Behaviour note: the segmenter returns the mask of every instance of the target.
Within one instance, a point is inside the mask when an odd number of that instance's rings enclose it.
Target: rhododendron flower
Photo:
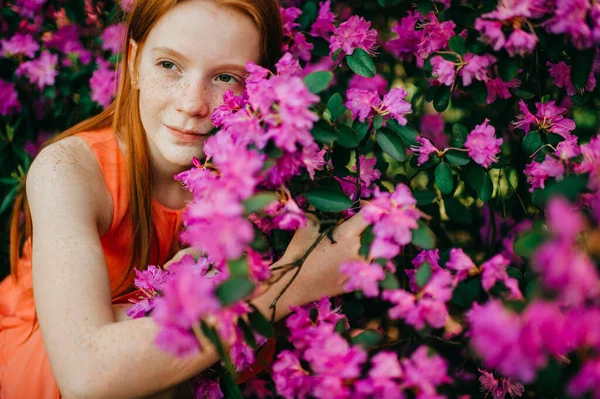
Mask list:
[[[293,351],[285,350],[278,354],[277,358],[272,367],[272,377],[276,387],[278,394],[287,399],[306,398],[310,391],[312,384],[312,378],[307,371],[303,369],[298,356]]]
[[[346,21],[342,23],[338,27],[334,29],[333,34],[330,39],[330,54],[335,53],[338,49],[342,49],[343,53],[351,55],[356,48],[361,48],[371,55],[373,55],[376,48],[377,31],[371,28],[371,22],[367,21],[363,18],[358,16],[352,16]]]
[[[332,308],[329,298],[324,297],[319,301],[299,307],[290,306],[290,310],[292,311],[291,315],[286,318],[286,325],[290,332],[290,340],[297,349],[302,350],[306,349],[317,333],[317,327],[323,324],[327,324],[334,327],[341,320],[345,321],[346,328],[350,328],[344,315],[339,313],[339,308]],[[316,319],[314,322],[310,314],[316,310]]]
[[[498,254],[493,257],[481,265],[482,273],[482,285],[485,290],[488,291],[499,281],[503,282],[506,287],[509,291],[509,298],[515,300],[524,299],[519,289],[518,282],[515,278],[509,277],[505,267],[511,264],[509,260]]]
[[[581,50],[592,45],[592,39],[591,30],[586,20],[588,12],[591,6],[589,0],[556,0],[556,8],[554,12],[554,17],[544,23],[545,28],[550,32],[556,34],[564,34],[568,36],[575,47]]]
[[[393,193],[381,192],[376,187],[375,194],[375,199],[363,208],[364,217],[367,222],[374,224],[373,231],[375,237],[370,250],[370,255],[375,258],[381,257],[390,259],[396,256],[400,252],[400,247],[411,242],[412,238],[412,234],[411,230],[418,227],[417,221],[420,217],[420,213],[416,208],[416,201],[412,195],[409,188],[403,184],[398,184]]]
[[[45,43],[46,47],[55,49],[66,55],[72,54],[77,56],[81,63],[87,65],[91,60],[91,52],[84,47],[79,38],[80,36],[80,29],[76,24],[71,24],[59,29]],[[63,64],[70,65],[70,60],[67,58],[63,58]]]
[[[555,101],[549,101],[546,103],[536,103],[537,112],[535,116],[532,114],[523,100],[520,100],[519,105],[522,114],[517,116],[517,121],[513,122],[516,127],[521,129],[527,134],[530,130],[532,125],[542,132],[549,133],[551,132],[560,135],[566,139],[570,136],[571,131],[576,128],[574,121],[563,117],[567,110],[566,109],[555,105]]]
[[[575,157],[581,154],[581,150],[577,142],[579,137],[572,135],[565,140],[559,143],[556,148],[554,154],[562,160],[567,160],[571,158]]]
[[[381,100],[377,92],[373,91],[358,89],[349,89],[347,93],[348,100],[345,105],[350,109],[354,118],[358,117],[361,122],[378,114],[382,116],[384,120],[393,118],[401,125],[406,125],[407,119],[403,116],[412,112],[412,108],[410,103],[403,100],[408,94],[404,88],[393,88]]]
[[[395,21],[390,29],[396,36],[389,40],[385,45],[386,50],[390,52],[399,58],[408,61],[412,60],[413,55],[417,54],[418,46],[422,39],[423,34],[421,30],[415,30],[415,26],[419,18],[416,11],[408,11],[408,14],[399,21],[401,22]]]
[[[465,142],[465,146],[468,150],[469,156],[477,163],[486,168],[490,166],[493,163],[498,161],[497,155],[500,151],[500,146],[504,140],[495,138],[495,128],[488,125],[489,120],[485,119],[481,125],[477,125],[473,131],[468,136]]]
[[[348,82],[348,89],[360,89],[372,92],[373,91],[377,92],[381,97],[387,93],[387,87],[388,83],[386,79],[382,76],[380,74],[376,74],[373,78],[369,78],[365,77],[355,74]]]
[[[331,0],[327,0],[324,2],[319,2],[319,10],[318,15],[316,20],[313,24],[311,28],[311,35],[324,38],[325,40],[329,40],[332,33],[335,29],[334,20],[335,22],[335,15],[330,11],[331,4]]]
[[[308,173],[310,178],[314,181],[315,172],[324,168],[326,161],[325,163],[324,155],[326,154],[326,150],[321,149],[315,144],[311,145],[308,145],[303,148],[301,160]]]
[[[430,61],[433,68],[432,75],[442,84],[448,86],[452,86],[454,82],[456,75],[456,65],[454,62],[446,60],[440,56],[433,56]]]
[[[121,46],[125,40],[126,32],[126,28],[125,23],[119,23],[106,27],[100,37],[102,44],[102,49],[110,51],[114,54],[119,54],[122,50]]]
[[[276,228],[284,230],[297,230],[306,227],[307,220],[304,212],[292,198],[288,198],[282,205],[280,202],[278,209],[273,215],[273,224]]]
[[[118,72],[108,68],[101,67],[95,71],[90,79],[91,96],[92,100],[96,102],[105,108],[109,106],[113,98],[116,94],[117,90]]]
[[[415,140],[421,145],[419,146],[411,146],[411,150],[418,154],[418,160],[417,164],[420,166],[425,163],[429,160],[429,156],[433,153],[438,153],[439,151],[431,142],[431,141],[427,139],[420,136],[417,136]]]
[[[554,235],[556,237],[562,240],[571,241],[585,228],[585,220],[581,214],[573,209],[573,208],[567,200],[561,197],[553,197],[548,203],[546,208],[547,218],[547,223],[550,230]]]
[[[494,56],[487,54],[481,56],[468,53],[463,57],[465,64],[460,70],[459,73],[462,78],[463,85],[468,86],[471,84],[473,79],[486,82],[489,78],[488,75],[489,67],[495,63],[496,59]]]
[[[555,65],[548,61],[546,64],[549,68],[548,70],[556,86],[565,90],[570,97],[578,93],[571,80],[571,66],[566,64],[562,61],[561,61]],[[590,71],[589,76],[584,86],[578,92],[592,92],[596,86],[595,71]]]
[[[223,393],[218,382],[212,379],[205,377],[195,377],[193,381],[197,384],[195,388],[195,399],[220,399],[224,397]]]
[[[405,270],[406,275],[410,278],[409,283],[410,288],[413,292],[417,292],[420,288],[417,283],[416,278],[416,274],[419,269],[423,264],[428,263],[431,269],[432,275],[443,269],[439,265],[440,256],[439,255],[439,248],[434,250],[424,250],[420,252],[413,258],[412,263],[414,265],[414,269],[409,269]]]
[[[244,397],[256,396],[259,399],[269,399],[272,395],[271,390],[266,388],[267,381],[260,379],[256,377],[253,377],[244,384],[244,388],[243,393]]]
[[[524,386],[518,382],[514,382],[509,378],[502,378],[496,379],[493,374],[484,370],[478,369],[482,375],[478,378],[482,386],[480,390],[486,394],[486,398],[490,393],[493,399],[504,399],[508,393],[512,399],[517,396],[520,397],[524,392]]]
[[[429,114],[421,116],[420,127],[420,131],[421,135],[426,137],[432,141],[435,146],[442,148],[448,147],[448,136],[444,132],[444,120],[441,113],[436,113],[434,114]]]
[[[496,101],[497,98],[507,99],[512,97],[511,92],[510,94],[509,89],[518,88],[522,82],[518,79],[513,79],[509,82],[505,82],[500,78],[495,78],[493,79],[489,79],[485,81],[487,89],[487,94],[486,103],[491,104]]]
[[[40,46],[33,38],[30,34],[25,34],[17,33],[9,39],[0,40],[1,49],[0,50],[0,54],[4,57],[11,55],[16,56],[22,54],[27,57],[33,58]]]
[[[7,116],[13,115],[21,110],[21,105],[18,99],[18,96],[14,83],[4,81],[0,79],[0,115]]]
[[[300,65],[298,60],[293,57],[290,52],[284,54],[284,55],[276,64],[276,69],[279,76],[287,76],[291,77],[299,73],[302,69]]]
[[[361,198],[369,198],[373,193],[373,188],[372,190],[373,183],[381,177],[381,173],[375,166],[378,159],[374,157],[368,158],[361,154],[359,158],[360,172],[360,176]],[[345,176],[343,179],[335,176],[335,180],[340,184],[341,190],[354,201],[356,201],[358,192],[357,185],[357,178],[352,176]],[[353,170],[357,171],[356,165],[354,165]]]
[[[467,256],[461,248],[454,248],[450,250],[449,259],[445,266],[449,269],[453,270],[457,272],[456,277],[458,281],[464,280],[468,276],[468,272],[471,270],[476,269],[476,266],[468,255]]]
[[[45,4],[47,0],[17,0],[15,8],[18,13],[24,17],[29,18],[34,18],[35,14],[39,12],[44,4]]]
[[[423,27],[421,40],[417,46],[417,53],[421,58],[426,59],[432,54],[447,47],[449,39],[454,35],[454,28],[457,26],[451,21],[447,21],[440,23],[434,13],[430,13],[427,17],[428,21],[424,22]]]
[[[527,176],[527,182],[531,185],[530,192],[532,192],[537,188],[545,188],[545,182],[548,177],[553,177],[558,179],[562,178],[565,171],[563,163],[558,159],[553,158],[549,155],[546,155],[545,160],[540,163],[533,161],[530,164],[526,165],[524,172]]]
[[[404,382],[405,386],[418,388],[422,394],[427,394],[431,395],[436,393],[436,387],[442,384],[449,383],[453,380],[447,375],[447,364],[445,360],[437,354],[429,355],[430,349],[425,346],[420,346],[410,357],[402,360],[402,367],[404,374]]]
[[[340,272],[347,276],[348,280],[344,286],[344,291],[349,292],[356,290],[360,290],[368,297],[376,297],[379,293],[379,286],[378,282],[385,278],[385,273],[380,265],[359,260],[342,263],[340,267]]]
[[[52,54],[47,50],[44,50],[38,59],[24,62],[18,67],[15,73],[18,76],[26,75],[30,82],[36,84],[40,90],[47,86],[54,86],[55,78],[58,74],[56,68],[58,60],[58,55]]]
[[[302,14],[301,10],[295,7],[291,7],[289,8],[280,8],[281,16],[282,15],[284,43],[282,47],[282,52],[284,53],[289,51],[296,57],[308,62],[311,57],[311,52],[314,47],[312,43],[308,43],[304,35],[300,32],[295,30],[301,25],[294,21]],[[288,42],[292,42],[292,46],[290,47]]]
[[[538,40],[537,36],[534,34],[526,32],[520,29],[516,29],[509,37],[504,46],[505,49],[511,57],[517,55],[525,56],[527,54],[533,52],[537,44]]]
[[[579,372],[569,382],[566,389],[567,393],[572,397],[583,397],[586,393],[590,393],[594,399],[598,397],[598,388],[600,385],[600,358],[595,358],[585,362]]]

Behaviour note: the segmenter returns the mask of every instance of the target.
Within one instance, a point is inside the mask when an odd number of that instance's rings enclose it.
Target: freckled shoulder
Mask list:
[[[34,203],[41,200],[44,209],[50,211],[56,206],[72,205],[74,207],[89,207],[88,211],[94,212],[100,236],[107,232],[111,225],[113,214],[113,203],[96,156],[85,140],[76,136],[71,136],[50,145],[43,149],[34,160],[28,172],[26,185],[28,200],[33,209]],[[48,203],[49,199],[61,203]]]

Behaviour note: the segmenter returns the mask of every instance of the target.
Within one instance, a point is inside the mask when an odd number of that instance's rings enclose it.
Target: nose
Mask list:
[[[195,77],[186,80],[179,96],[177,110],[183,113],[190,117],[200,117],[200,118],[208,116],[210,108],[209,105],[210,94],[208,89],[201,79]]]

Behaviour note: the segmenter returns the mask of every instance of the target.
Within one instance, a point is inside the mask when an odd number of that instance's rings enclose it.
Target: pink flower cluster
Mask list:
[[[412,105],[404,99],[408,94],[404,88],[393,88],[381,99],[377,91],[352,88],[347,91],[348,99],[345,106],[352,111],[353,118],[357,118],[362,122],[372,118],[376,115],[380,115],[385,119],[395,119],[400,125],[406,125],[407,121],[405,115],[412,112]]]
[[[330,53],[332,54],[340,49],[345,54],[352,55],[357,47],[364,50],[369,54],[373,55],[376,48],[377,35],[377,31],[371,28],[371,22],[367,21],[363,18],[358,16],[353,16],[333,30],[333,34],[330,39]]]
[[[468,136],[464,146],[468,149],[469,156],[477,163],[486,168],[498,161],[497,155],[500,151],[500,146],[504,139],[495,139],[495,128],[488,125],[489,120],[485,119],[481,125],[477,125],[473,131]]]
[[[519,106],[522,113],[517,116],[517,121],[513,122],[514,126],[523,130],[526,134],[530,131],[532,126],[542,133],[555,133],[567,139],[576,126],[574,121],[563,116],[568,110],[556,105],[554,101],[549,101],[545,103],[536,103],[535,105],[537,110],[536,115],[532,114],[524,101],[520,99]]]
[[[315,48],[313,44],[308,42],[304,34],[296,29],[301,26],[296,21],[303,11],[295,7],[280,8],[283,26],[284,43],[282,49],[283,52],[289,52],[297,58],[305,61],[309,61],[311,57],[311,51]]]

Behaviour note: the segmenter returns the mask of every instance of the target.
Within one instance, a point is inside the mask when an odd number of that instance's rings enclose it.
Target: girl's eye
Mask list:
[[[172,70],[175,66],[175,64],[173,62],[169,61],[161,61],[160,64],[164,69]]]
[[[235,79],[232,75],[226,74],[222,74],[217,77],[217,79],[220,81],[226,83],[230,83],[234,81],[235,81]]]

